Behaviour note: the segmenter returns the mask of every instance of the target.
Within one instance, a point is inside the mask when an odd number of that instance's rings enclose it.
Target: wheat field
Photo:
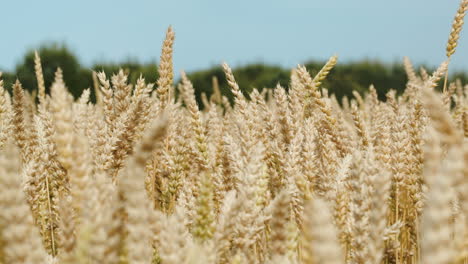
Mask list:
[[[468,1],[463,0],[456,14],[446,51],[447,59],[430,75],[423,69],[417,73],[407,57],[403,62],[409,79],[404,93],[388,92],[385,101],[378,100],[377,91],[372,85],[366,94],[354,93],[354,98],[344,97],[341,103],[321,85],[338,60],[333,55],[314,77],[302,66],[292,69],[289,86],[243,94],[228,64],[222,66],[235,101],[233,105],[214,82],[212,97],[205,99],[203,111],[197,104],[193,85],[182,71],[180,83],[175,83],[172,61],[174,31],[169,27],[162,49],[157,83],[146,83],[142,77],[134,84],[128,83],[126,74],[121,71],[109,77],[102,72],[93,74],[97,103],[91,103],[89,88],[76,100],[68,91],[59,68],[47,95],[39,54],[36,53],[35,68],[39,90],[35,93],[28,93],[17,80],[10,95],[0,79],[0,264],[27,263],[110,263],[216,264],[235,263],[307,264],[358,263],[398,263],[431,264],[468,263],[468,85],[447,81],[449,64],[458,42]]]

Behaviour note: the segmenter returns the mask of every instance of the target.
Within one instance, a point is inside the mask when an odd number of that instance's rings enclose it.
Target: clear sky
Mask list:
[[[189,71],[206,68],[225,61],[234,66],[255,62],[264,62],[289,67],[293,67],[310,59],[325,59],[336,53],[342,62],[367,58],[390,62],[400,61],[406,54],[415,64],[424,63],[435,66],[445,59],[445,47],[451,24],[460,0],[235,0],[195,0],[189,1],[171,0],[161,1],[139,0],[81,0],[77,1],[55,0],[28,1],[24,0],[2,0],[0,18],[2,26],[0,44],[0,69],[12,70],[28,49],[37,47],[42,43],[54,41],[66,43],[79,58],[84,67],[98,61],[120,62],[128,58],[134,58],[145,62],[158,59],[163,38],[168,25],[172,25],[176,34],[174,61],[176,71],[184,70]],[[468,30],[462,34],[457,52],[451,62],[453,69],[468,70]]]

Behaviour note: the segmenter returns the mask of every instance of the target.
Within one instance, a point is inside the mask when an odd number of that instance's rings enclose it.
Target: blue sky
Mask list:
[[[85,0],[75,1],[53,0],[30,1],[20,0],[8,0],[1,3],[2,9],[0,20],[2,24],[0,47],[0,69],[12,70],[27,50],[46,42],[56,41],[66,43],[79,58],[84,67],[98,61],[109,61],[118,62],[130,58],[146,61],[158,59],[163,38],[168,25],[172,25],[176,34],[174,61],[176,71],[184,70],[189,71],[210,67],[224,61],[234,66],[255,62],[271,63],[287,67],[293,67],[310,59],[325,59],[336,53],[342,61],[352,61],[367,58],[390,62],[400,61],[405,54],[416,63],[424,63],[435,66],[445,59],[445,47],[451,24],[460,0],[268,0],[198,0],[186,1],[172,0],[160,1],[138,0],[127,1],[111,0]],[[468,32],[463,32],[458,49],[451,62],[452,69],[468,71],[468,38],[464,37]]]

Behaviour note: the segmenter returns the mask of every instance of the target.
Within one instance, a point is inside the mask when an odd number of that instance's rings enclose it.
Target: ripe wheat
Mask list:
[[[204,111],[197,104],[194,87],[184,72],[180,83],[175,86],[172,62],[173,31],[169,27],[162,49],[159,79],[155,89],[141,77],[135,84],[129,84],[123,70],[108,78],[104,73],[93,73],[97,103],[91,103],[89,88],[76,101],[66,88],[60,68],[47,96],[39,56],[35,55],[35,68],[39,87],[38,98],[24,91],[19,80],[14,84],[12,98],[0,82],[0,263],[164,263],[304,263],[308,264],[329,263],[468,263],[468,87],[457,80],[441,93],[434,90],[448,70],[447,60],[430,76],[423,68],[418,75],[407,57],[404,62],[409,81],[403,95],[391,90],[381,102],[373,85],[365,95],[354,93],[355,99],[344,97],[341,103],[320,86],[338,60],[334,55],[313,78],[303,65],[292,70],[290,86],[243,94],[229,66],[225,62],[222,66],[234,97],[234,106],[220,92],[217,78],[213,79],[213,96],[204,99]],[[448,58],[454,53],[467,5],[464,0],[457,15],[447,49]]]

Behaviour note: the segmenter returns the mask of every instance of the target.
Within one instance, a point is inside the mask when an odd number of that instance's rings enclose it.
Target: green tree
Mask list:
[[[89,68],[81,66],[76,56],[64,44],[50,44],[41,46],[38,50],[41,60],[47,93],[54,78],[54,74],[58,67],[62,68],[65,82],[73,95],[77,98],[85,88],[93,88],[92,71],[104,71],[110,77],[121,69],[129,75],[129,82],[134,83],[142,75],[147,82],[155,83],[158,77],[157,62],[141,63],[135,60],[130,60],[120,63],[98,63]],[[372,83],[375,87],[380,98],[384,100],[387,90],[394,89],[400,93],[405,89],[407,78],[402,63],[386,64],[372,59],[347,63],[338,63],[321,86],[328,89],[330,94],[335,94],[339,101],[344,96],[352,97],[353,89],[363,94]],[[257,63],[234,68],[233,72],[240,88],[246,96],[255,88],[260,91],[266,88],[274,88],[278,83],[287,89],[290,81],[290,70],[281,67]],[[194,85],[197,102],[202,106],[200,94],[205,93],[209,98],[213,92],[212,78],[216,76],[222,94],[227,96],[232,101],[232,94],[220,65],[209,69],[191,72],[187,75]],[[4,72],[3,77],[6,89],[10,89],[16,77],[22,82],[24,87],[30,91],[37,90],[37,83],[34,68],[34,51],[30,50],[26,54],[13,73]],[[324,61],[309,61],[305,65],[313,77],[324,65]],[[468,76],[463,72],[452,74],[452,80],[459,78],[464,83],[468,80]],[[91,89],[92,98],[94,101],[94,89]],[[432,72],[432,68],[427,71]]]

